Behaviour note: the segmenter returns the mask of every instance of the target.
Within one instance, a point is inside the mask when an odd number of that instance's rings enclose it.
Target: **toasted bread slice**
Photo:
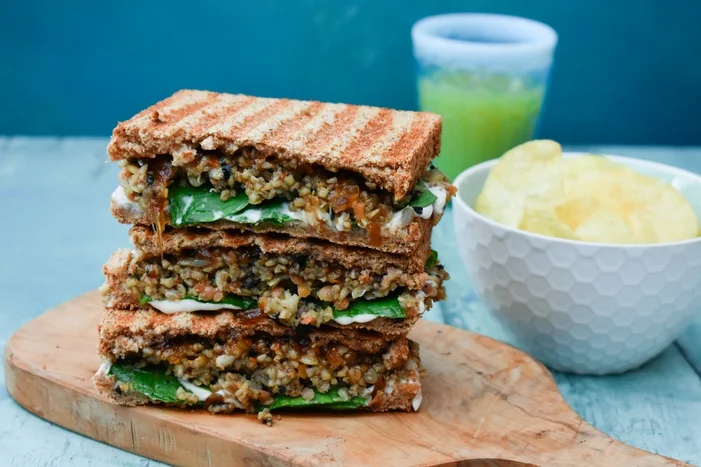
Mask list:
[[[347,333],[331,329],[292,334],[286,328],[272,324],[265,326],[249,326],[228,312],[215,315],[167,315],[151,312],[134,313],[117,310],[105,310],[100,323],[98,352],[105,363],[93,378],[93,383],[100,392],[118,404],[135,405],[159,403],[147,394],[140,393],[139,385],[119,384],[111,367],[115,365],[155,371],[201,382],[204,388],[211,388],[210,396],[168,398],[174,406],[195,406],[219,413],[243,409],[250,411],[260,410],[270,403],[269,395],[299,393],[302,387],[310,387],[323,393],[330,389],[329,384],[347,387],[358,384],[358,393],[367,398],[359,409],[377,411],[418,409],[421,391],[419,378],[423,373],[420,362],[418,345],[403,335],[391,339],[366,331]],[[323,379],[313,376],[327,371],[332,379]],[[224,390],[223,401],[211,392]],[[181,381],[184,389],[192,391],[191,387]],[[251,401],[264,401],[258,406]]]
[[[152,257],[164,254],[178,254],[181,250],[218,247],[229,248],[258,247],[263,253],[284,254],[299,254],[331,263],[338,263],[349,269],[360,268],[376,273],[392,268],[396,268],[407,274],[419,274],[424,272],[426,262],[430,254],[430,237],[424,238],[421,244],[408,255],[398,255],[355,247],[349,247],[312,239],[289,237],[282,235],[255,235],[228,230],[214,230],[194,228],[186,228],[166,230],[162,235],[162,242],[159,242],[158,236],[151,228],[140,225],[130,228],[130,237],[140,257]]]
[[[392,341],[405,335],[391,336],[367,330],[359,329],[352,330],[332,328],[313,328],[295,329],[282,325],[271,319],[232,312],[227,310],[216,313],[192,313],[166,314],[150,310],[142,310],[135,313],[128,310],[104,309],[99,327],[98,354],[111,361],[128,357],[131,353],[138,352],[145,347],[152,347],[165,344],[174,339],[189,337],[199,339],[224,340],[245,337],[263,333],[274,338],[306,338],[313,346],[322,347],[332,342],[342,344],[354,351],[372,354],[380,352]]]
[[[417,374],[416,376],[401,379],[392,387],[392,391],[382,390],[378,391],[367,406],[355,410],[375,412],[400,411],[408,412],[418,410],[421,402],[421,381]],[[145,395],[137,392],[126,393],[119,390],[114,376],[99,372],[91,379],[94,387],[111,402],[118,405],[133,407],[143,405],[163,405],[183,408],[187,404],[165,404],[151,399]],[[215,413],[222,414],[231,414],[239,409],[231,404],[222,404]],[[343,416],[343,411],[333,410],[338,416]]]
[[[100,335],[99,352],[105,363],[92,379],[97,390],[115,403],[128,406],[164,403],[181,407],[198,407],[217,413],[226,413],[241,409],[252,411],[261,410],[271,403],[270,395],[299,394],[302,387],[315,387],[323,393],[334,387],[361,383],[357,391],[366,399],[354,408],[375,411],[418,409],[421,396],[420,377],[423,373],[420,363],[418,344],[401,335],[392,340],[385,340],[375,335],[356,335],[361,339],[351,339],[334,331],[313,331],[308,334],[290,336],[251,330],[226,316],[219,318],[212,316],[192,316],[185,319],[175,316],[107,310],[103,315],[99,329]],[[160,400],[140,391],[139,386],[132,386],[111,369],[115,365],[150,372],[156,378],[170,378],[168,374],[206,382],[201,388],[212,388],[194,398],[189,394]],[[330,383],[311,375],[327,372],[332,378]],[[182,383],[183,389],[192,391],[192,384]],[[303,373],[295,368],[307,368]],[[264,401],[256,405],[255,400]]]
[[[278,314],[267,314],[260,309],[261,298],[255,298],[251,309],[243,310],[219,310],[216,315],[212,312],[192,313],[183,311],[180,315],[191,315],[197,320],[205,316],[227,316],[231,323],[239,323],[244,327],[249,327],[252,331],[259,330],[287,335],[294,335],[295,326],[303,332],[307,329],[316,329],[320,324],[322,329],[330,328],[345,333],[351,338],[362,338],[364,331],[369,331],[389,338],[407,333],[425,310],[430,309],[434,300],[443,299],[445,292],[442,285],[442,280],[423,272],[413,274],[401,273],[399,269],[393,269],[397,272],[389,271],[391,279],[381,275],[381,280],[391,280],[405,291],[401,300],[404,317],[399,319],[393,318],[377,317],[369,321],[341,324],[329,317],[321,323],[309,322],[305,321],[305,313],[301,307],[302,301],[288,312],[289,318],[282,320]],[[116,251],[104,266],[105,284],[101,289],[104,303],[107,308],[124,312],[161,314],[148,302],[142,301],[143,293],[142,288],[136,284],[142,280],[140,275],[132,273],[137,269],[139,260],[130,249],[122,249]],[[149,264],[162,264],[159,256],[151,257]],[[381,270],[381,263],[368,262],[369,266]],[[143,318],[153,319],[155,315],[139,315]],[[349,256],[348,263],[353,264],[354,258]],[[354,262],[360,262],[361,257],[357,257]],[[174,276],[179,278],[183,277],[181,273]],[[433,289],[427,288],[428,282]],[[427,295],[424,290],[428,291],[432,295]],[[365,301],[363,297],[356,301]],[[292,294],[299,291],[292,289]],[[350,306],[357,302],[351,301]],[[311,324],[308,328],[304,323]],[[332,306],[330,301],[326,306]]]
[[[232,153],[241,147],[252,147],[264,155],[295,163],[319,166],[332,171],[343,170],[358,174],[399,199],[408,193],[440,150],[441,116],[432,113],[400,111],[374,107],[257,97],[192,90],[182,90],[117,125],[107,149],[110,160],[149,158],[162,154],[171,154],[175,165],[184,165],[195,160],[202,151],[221,151]]]

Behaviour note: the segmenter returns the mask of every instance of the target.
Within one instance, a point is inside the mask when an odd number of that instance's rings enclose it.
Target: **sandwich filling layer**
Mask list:
[[[338,342],[331,342],[322,347],[313,345],[307,338],[273,338],[267,334],[257,333],[251,336],[225,339],[202,339],[186,336],[139,349],[114,359],[107,358],[94,378],[95,384],[104,391],[123,398],[131,397],[140,403],[151,402],[173,405],[202,407],[212,412],[229,412],[239,409],[251,412],[289,407],[320,406],[333,409],[379,408],[385,410],[394,408],[387,404],[398,391],[411,396],[400,408],[417,410],[420,402],[419,378],[422,371],[417,344],[403,337],[387,343],[376,353],[368,353],[360,349],[352,349]]]
[[[432,168],[422,176],[417,185],[404,196],[396,200],[392,193],[378,188],[375,184],[349,172],[333,172],[316,166],[300,165],[293,161],[261,156],[254,148],[241,148],[232,155],[206,152],[185,165],[175,166],[170,156],[162,156],[152,159],[121,160],[120,189],[113,194],[113,203],[148,213],[154,224],[162,229],[167,220],[176,227],[225,220],[241,223],[273,223],[300,222],[320,228],[331,228],[341,232],[353,229],[365,229],[371,245],[381,245],[383,235],[395,234],[417,217],[438,220],[455,189],[440,171]]]
[[[226,309],[239,310],[255,310],[288,326],[305,325],[319,326],[330,321],[340,324],[365,323],[377,318],[401,319],[421,314],[436,301],[446,297],[443,282],[448,276],[434,253],[428,258],[423,272],[412,274],[404,272],[398,267],[389,266],[380,272],[359,266],[349,267],[309,255],[265,252],[254,245],[238,248],[213,247],[185,249],[159,256],[142,257],[126,251],[119,252],[122,256],[106,269],[107,281],[102,291],[108,306],[123,308],[153,307],[165,313],[172,313]],[[130,297],[128,303],[122,298],[125,294]]]

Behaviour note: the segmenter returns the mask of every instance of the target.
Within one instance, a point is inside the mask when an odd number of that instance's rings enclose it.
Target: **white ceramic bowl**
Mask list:
[[[454,222],[460,253],[475,291],[496,313],[517,339],[516,344],[552,368],[582,374],[603,374],[621,372],[637,367],[656,355],[674,340],[689,323],[695,311],[701,309],[701,238],[675,243],[648,245],[621,245],[580,242],[548,237],[507,227],[480,215],[472,208],[495,161],[490,161],[465,170],[454,180],[459,192],[454,203]],[[686,195],[701,219],[701,176],[676,168],[630,158],[607,156],[612,160],[671,183]]]

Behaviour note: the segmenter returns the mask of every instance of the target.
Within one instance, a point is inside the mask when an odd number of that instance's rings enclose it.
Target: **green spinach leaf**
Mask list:
[[[400,319],[406,317],[406,313],[399,301],[397,296],[390,296],[372,300],[359,300],[351,303],[347,309],[343,310],[334,310],[333,314],[334,318],[347,317],[354,317],[363,314],[371,314],[380,317],[384,317],[392,319]]]
[[[139,303],[142,305],[143,305],[152,301],[152,298],[148,295],[144,295],[139,299]]]
[[[438,261],[438,254],[435,250],[431,250],[430,254],[427,260],[425,265],[425,269],[429,269],[436,265]]]
[[[249,209],[226,217],[230,221],[248,224],[269,223],[277,227],[282,227],[286,222],[298,220],[291,216],[286,208],[286,202],[278,200],[273,200],[263,204],[259,207]],[[259,209],[254,214],[253,209]]]
[[[153,367],[142,368],[138,368],[125,364],[113,363],[108,374],[113,375],[120,381],[129,384],[133,391],[141,393],[153,400],[169,403],[183,403],[176,395],[181,385],[175,376],[166,374],[162,369]]]
[[[319,406],[324,408],[339,409],[353,409],[367,405],[368,398],[360,396],[353,397],[348,400],[343,400],[339,395],[339,388],[332,388],[326,393],[320,393],[314,390],[314,398],[307,400],[301,397],[277,396],[271,405],[265,406],[270,410],[274,410],[284,408],[289,408]]]
[[[171,186],[169,190],[170,215],[174,226],[180,226],[201,223],[213,222],[235,214],[243,210],[250,204],[246,192],[239,192],[236,196],[225,201],[221,200],[220,195],[206,187],[178,186]]]
[[[432,204],[437,198],[426,186],[423,182],[418,182],[417,187],[420,191],[419,195],[410,201],[408,205],[410,207],[426,207]]]

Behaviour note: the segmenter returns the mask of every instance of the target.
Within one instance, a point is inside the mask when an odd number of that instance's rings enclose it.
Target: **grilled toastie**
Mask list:
[[[250,324],[233,312],[225,311],[215,314],[185,314],[169,315],[150,310],[137,313],[121,310],[105,310],[99,328],[99,352],[104,362],[92,380],[96,388],[114,402],[123,405],[162,404],[181,407],[201,408],[216,413],[226,413],[238,410],[257,412],[263,421],[271,424],[270,409],[316,407],[327,409],[354,409],[374,411],[401,410],[417,410],[421,402],[420,378],[422,371],[418,354],[418,345],[403,336],[389,339],[381,334],[362,330],[346,332],[335,329],[314,329],[302,334],[280,324]]]
[[[219,230],[182,229],[165,231],[159,244],[157,235],[148,226],[134,226],[129,233],[136,250],[118,250],[104,267],[106,282],[102,289],[106,307],[123,310],[157,310],[164,313],[208,312],[227,309],[248,322],[277,322],[285,326],[327,326],[346,329],[367,329],[395,336],[406,333],[423,312],[445,296],[443,281],[449,277],[430,248],[428,238],[408,257],[379,251],[331,244],[317,240]]]
[[[121,164],[120,185],[112,196],[112,212],[121,223],[154,225],[159,233],[169,226],[179,228],[191,226],[282,233],[293,236],[318,238],[341,244],[360,246],[409,255],[428,239],[432,227],[440,218],[447,203],[455,190],[444,175],[429,164],[440,150],[441,117],[430,113],[398,111],[373,107],[245,96],[186,90],[177,93],[116,126],[108,147],[109,158]]]

